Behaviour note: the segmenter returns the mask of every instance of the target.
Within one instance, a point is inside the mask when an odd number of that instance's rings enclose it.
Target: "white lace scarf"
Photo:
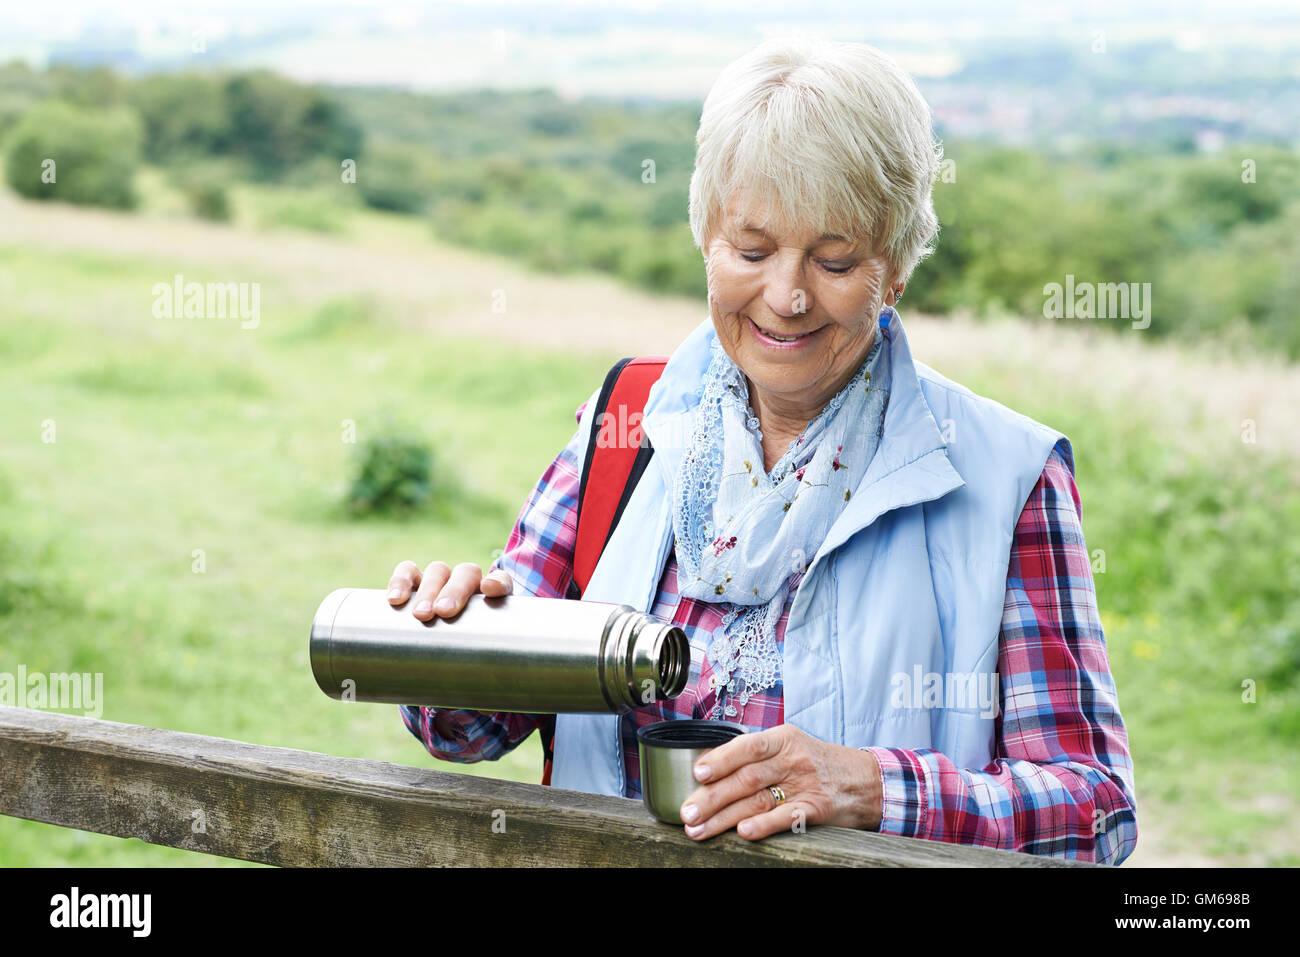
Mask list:
[[[674,486],[674,519],[680,595],[730,605],[708,648],[718,698],[711,717],[734,717],[750,698],[780,681],[781,664],[775,634],[793,575],[805,569],[860,482],[879,443],[890,380],[885,328],[876,328],[874,343],[857,372],[791,445],[769,474],[765,472],[759,421],[750,407],[746,378],[714,337],[710,364],[697,393],[700,399],[693,430]]]

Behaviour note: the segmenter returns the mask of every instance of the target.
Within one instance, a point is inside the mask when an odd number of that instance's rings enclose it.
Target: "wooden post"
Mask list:
[[[340,757],[33,710],[0,707],[0,814],[233,858],[287,866],[792,866],[1054,866],[1065,861],[829,827],[811,827],[803,834],[785,833],[752,843],[731,832],[698,844],[679,829],[653,820],[638,801],[373,761]]]

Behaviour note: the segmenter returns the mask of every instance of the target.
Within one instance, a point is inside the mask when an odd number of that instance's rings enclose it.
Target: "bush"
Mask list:
[[[373,208],[407,214],[421,214],[428,206],[434,192],[434,181],[430,161],[419,148],[387,145],[368,148],[365,158],[359,162],[357,173],[357,185],[364,203]]]
[[[199,218],[221,222],[229,221],[231,217],[231,207],[227,188],[230,172],[223,168],[198,166],[186,168],[177,172],[173,177],[174,184],[183,195],[191,212]]]
[[[209,182],[198,184],[192,184],[184,190],[192,212],[197,216],[204,219],[223,222],[230,220],[230,209],[229,198],[225,187],[218,183]]]
[[[18,194],[30,198],[120,208],[133,208],[137,201],[132,182],[140,161],[141,127],[136,115],[124,110],[85,110],[60,101],[46,101],[31,108],[16,125],[10,137],[5,168],[6,181]]]
[[[355,515],[411,511],[430,501],[433,488],[432,472],[433,455],[426,443],[414,438],[392,434],[384,434],[368,440],[360,451],[357,472],[349,490],[346,503],[348,510]]]

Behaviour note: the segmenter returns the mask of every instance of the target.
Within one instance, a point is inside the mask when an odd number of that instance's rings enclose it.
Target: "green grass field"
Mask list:
[[[366,307],[349,301],[263,320],[265,328],[241,331],[236,320],[154,320],[145,297],[136,313],[122,304],[169,273],[170,265],[70,257],[56,262],[11,248],[0,250],[0,269],[30,294],[15,313],[11,300],[0,328],[6,380],[0,503],[0,661],[38,671],[103,671],[107,719],[339,754],[408,763],[433,762],[402,726],[395,707],[339,705],[318,692],[307,664],[307,629],[315,607],[328,591],[345,584],[383,586],[398,559],[490,562],[541,466],[573,434],[573,412],[602,372],[602,359],[503,351],[471,340],[426,339],[417,345]],[[391,419],[415,425],[435,446],[440,502],[429,514],[402,520],[350,521],[340,507],[356,447],[343,443],[343,420],[355,420],[359,440]],[[209,864],[215,859],[8,819],[0,819],[0,863]],[[530,742],[499,764],[465,769],[524,779],[540,777],[540,748]],[[58,309],[42,309],[40,290],[57,290]],[[56,442],[41,442],[42,421],[54,420]],[[202,550],[206,570],[194,573],[194,550]]]
[[[534,481],[576,427],[572,413],[599,383],[616,353],[520,345],[419,330],[383,294],[317,299],[284,268],[263,282],[261,324],[247,331],[234,319],[155,319],[150,288],[191,264],[185,257],[154,259],[105,250],[55,253],[37,243],[0,243],[0,355],[4,410],[0,420],[0,670],[104,672],[104,718],[273,745],[427,766],[436,763],[404,729],[394,706],[338,704],[318,692],[307,664],[307,629],[319,599],[339,585],[382,586],[398,559],[490,562]],[[1295,460],[1239,447],[1216,433],[1170,442],[1154,409],[1115,407],[1065,391],[1031,367],[1009,377],[1002,366],[973,362],[945,373],[1069,434],[1075,443],[1089,548],[1104,550],[1105,571],[1097,575],[1102,614],[1135,759],[1141,835],[1138,858],[1295,865],[1300,857],[1293,821],[1300,784],[1300,692],[1295,681],[1300,615],[1291,593],[1300,579],[1300,503]],[[342,439],[345,420],[355,421],[359,441],[393,424],[424,434],[435,449],[438,501],[409,519],[351,520],[341,507],[355,448]],[[236,862],[0,817],[0,865],[210,865]],[[532,739],[503,761],[454,769],[524,781],[540,778],[540,749]],[[384,219],[367,215],[352,227],[362,237],[383,229]],[[1255,682],[1255,703],[1243,703],[1243,681]]]

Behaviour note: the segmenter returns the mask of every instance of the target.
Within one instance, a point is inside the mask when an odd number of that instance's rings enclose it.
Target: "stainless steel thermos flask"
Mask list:
[[[458,616],[423,623],[412,615],[410,602],[394,609],[383,589],[341,588],[330,593],[318,608],[310,632],[310,662],[316,682],[324,693],[335,699],[526,713],[604,712],[622,713],[680,695],[690,672],[690,645],[683,630],[625,605],[514,595],[491,598],[475,593]]]

